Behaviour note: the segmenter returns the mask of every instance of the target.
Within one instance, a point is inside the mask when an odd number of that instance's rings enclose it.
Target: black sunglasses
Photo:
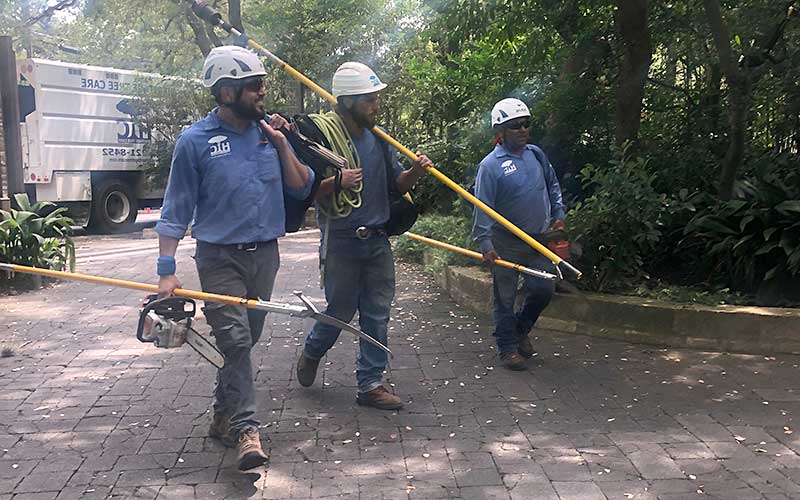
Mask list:
[[[523,128],[529,129],[530,127],[530,120],[524,120],[522,121],[518,121],[509,123],[504,126],[504,128],[513,130],[517,130]]]
[[[260,91],[264,86],[264,81],[262,77],[250,77],[242,80],[241,87],[247,91],[256,92]]]

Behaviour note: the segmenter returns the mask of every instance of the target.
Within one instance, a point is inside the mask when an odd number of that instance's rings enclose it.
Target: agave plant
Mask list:
[[[19,210],[4,211],[0,209],[0,260],[17,264],[61,270],[74,270],[75,262],[75,250],[73,241],[70,237],[73,220],[65,215],[66,208],[56,208],[52,202],[43,201],[31,204],[27,194],[16,194],[14,197]]]

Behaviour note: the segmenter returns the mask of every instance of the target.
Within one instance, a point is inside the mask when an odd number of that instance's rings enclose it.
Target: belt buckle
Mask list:
[[[257,250],[258,246],[258,242],[253,242],[249,243],[245,243],[237,245],[237,249],[242,250],[247,252],[251,252]]]
[[[358,239],[365,240],[370,237],[370,229],[364,226],[359,226],[355,231],[356,236]]]

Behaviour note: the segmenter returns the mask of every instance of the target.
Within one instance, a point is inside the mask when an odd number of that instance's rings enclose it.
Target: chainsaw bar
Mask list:
[[[218,350],[214,344],[192,328],[190,326],[186,332],[186,343],[200,355],[210,363],[219,369],[223,368],[225,363],[223,354]]]

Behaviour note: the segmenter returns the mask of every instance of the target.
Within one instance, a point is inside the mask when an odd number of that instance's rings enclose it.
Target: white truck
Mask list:
[[[32,200],[47,200],[66,207],[78,224],[91,226],[105,232],[120,232],[133,223],[140,208],[161,206],[164,186],[151,186],[144,172],[145,165],[153,163],[143,147],[152,141],[151,132],[137,125],[133,119],[134,109],[130,102],[136,85],[142,85],[143,78],[159,76],[131,71],[38,59],[24,59],[17,62],[19,84],[23,166],[23,175],[26,191]]]

